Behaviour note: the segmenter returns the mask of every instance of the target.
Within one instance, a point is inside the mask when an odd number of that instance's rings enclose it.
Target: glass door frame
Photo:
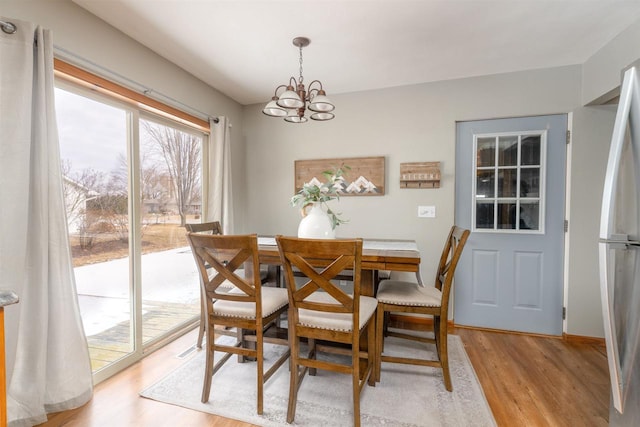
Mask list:
[[[143,336],[142,306],[143,300],[142,290],[144,285],[141,271],[142,265],[142,230],[143,224],[141,188],[140,189],[142,164],[140,158],[141,148],[139,126],[141,120],[149,121],[161,125],[176,129],[184,133],[188,133],[202,138],[200,167],[201,191],[201,198],[202,204],[200,217],[205,218],[207,214],[208,175],[208,163],[209,145],[210,137],[202,131],[148,112],[141,111],[138,116],[137,124],[137,148],[131,155],[136,156],[135,177],[138,188],[135,197],[136,203],[135,210],[136,214],[134,231],[138,237],[135,241],[140,246],[136,252],[135,264],[138,268],[133,274],[134,282],[140,284],[136,291],[136,313],[140,316],[137,321],[140,326],[140,338],[136,343],[144,351],[165,341],[180,331],[190,330],[200,318],[200,314],[157,337],[151,339],[145,343]]]
[[[203,218],[207,216],[208,172],[208,159],[210,135],[198,128],[135,108],[130,104],[90,89],[84,86],[56,78],[54,87],[124,111],[126,115],[126,131],[127,183],[128,199],[127,203],[129,227],[128,234],[129,243],[128,254],[129,278],[130,334],[132,349],[129,353],[117,360],[93,372],[93,383],[98,384],[140,360],[152,349],[172,338],[177,337],[197,326],[198,316],[194,316],[193,321],[188,321],[169,331],[143,344],[142,281],[142,219],[140,137],[140,120],[148,120],[178,129],[181,131],[202,136],[201,159],[201,197],[202,203],[201,214]]]

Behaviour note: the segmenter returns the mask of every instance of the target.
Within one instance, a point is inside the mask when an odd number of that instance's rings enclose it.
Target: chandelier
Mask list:
[[[294,77],[290,77],[289,85],[281,85],[277,87],[271,101],[266,105],[262,111],[266,115],[272,117],[284,117],[284,120],[291,123],[304,123],[308,121],[305,115],[306,108],[313,113],[309,116],[312,120],[322,121],[330,120],[334,118],[332,111],[336,108],[326,95],[321,82],[317,80],[312,81],[307,88],[305,88],[303,75],[303,63],[302,48],[310,45],[310,40],[305,37],[297,37],[293,39],[293,45],[299,48],[299,78],[297,82]],[[284,88],[284,92],[278,95],[278,91]]]

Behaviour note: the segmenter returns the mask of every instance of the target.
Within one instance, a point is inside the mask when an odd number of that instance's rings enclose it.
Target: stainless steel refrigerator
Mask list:
[[[640,62],[624,71],[618,108],[612,138],[604,185],[599,247],[600,280],[606,344],[611,383],[611,404],[609,422],[610,426],[640,426],[640,208]]]

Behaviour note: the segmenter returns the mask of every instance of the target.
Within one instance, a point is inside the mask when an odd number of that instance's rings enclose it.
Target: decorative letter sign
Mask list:
[[[440,188],[440,162],[417,162],[415,163],[400,163],[400,188]]]

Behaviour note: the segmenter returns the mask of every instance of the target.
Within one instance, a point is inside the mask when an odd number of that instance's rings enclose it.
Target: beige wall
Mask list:
[[[570,179],[571,192],[570,197],[570,208],[568,272],[569,282],[566,305],[568,314],[566,325],[567,334],[602,337],[604,333],[601,311],[598,260],[598,239],[600,215],[600,208],[605,172],[616,109],[616,105],[578,108],[573,112],[573,133],[571,151],[572,173]]]
[[[262,104],[246,107],[244,132],[247,146],[247,204],[249,208],[246,232],[295,234],[299,218],[298,212],[286,204],[293,193],[293,163],[298,159],[369,156],[385,156],[387,193],[381,197],[362,197],[342,198],[336,206],[351,221],[339,229],[338,236],[416,238],[423,255],[422,271],[426,278],[432,278],[446,233],[454,220],[455,198],[455,121],[573,112],[581,109],[581,68],[573,66],[432,83],[382,90],[331,96],[336,105],[336,117],[332,122],[295,125],[261,115]],[[419,190],[399,188],[399,163],[413,161],[441,161],[443,177],[440,189]],[[590,336],[603,336],[599,311],[585,310],[585,305],[567,303],[569,318],[576,319],[575,330]],[[597,275],[589,284],[569,282],[570,296],[583,295],[585,286],[592,306],[599,306]],[[417,218],[417,205],[436,205],[436,219]],[[582,144],[600,144],[599,136],[585,131]],[[578,120],[581,126],[589,126],[589,120]],[[588,328],[579,327],[584,320]]]
[[[609,101],[618,94],[622,70],[640,58],[640,22],[636,22],[625,30],[586,61],[583,65],[583,85],[582,94],[583,104],[598,104]]]
[[[351,221],[339,229],[340,236],[416,238],[424,254],[423,271],[425,277],[432,277],[436,258],[454,215],[454,185],[455,121],[573,112],[574,143],[571,148],[571,206],[566,301],[568,312],[566,333],[603,337],[597,271],[597,231],[600,197],[614,111],[610,108],[581,106],[615,89],[622,68],[640,56],[637,45],[640,23],[631,27],[587,61],[585,65],[506,74],[331,96],[337,105],[336,119],[330,122],[293,125],[260,114],[261,104],[243,107],[75,5],[69,0],[0,0],[0,10],[3,16],[36,22],[54,31],[54,43],[62,55],[63,50],[132,80],[210,116],[227,115],[234,125],[232,130],[235,208],[238,231],[295,234],[300,214],[287,204],[293,192],[293,161],[297,159],[369,156],[385,156],[387,195],[380,197],[343,198],[336,207]],[[442,161],[442,188],[431,190],[400,190],[399,185],[399,163],[413,161]],[[436,219],[421,219],[416,216],[417,205],[436,205]]]
[[[432,277],[440,246],[454,215],[454,158],[456,121],[557,113],[571,113],[573,137],[569,148],[568,207],[569,231],[567,235],[565,299],[567,314],[565,334],[603,337],[597,249],[601,196],[616,106],[583,107],[611,100],[618,90],[622,69],[640,58],[640,21],[624,31],[580,66],[521,72],[434,83],[384,90],[332,96],[337,106],[336,117],[332,122],[292,125],[260,115],[262,105],[246,106],[244,132],[247,145],[247,183],[248,229],[266,233],[295,233],[299,215],[285,203],[293,192],[293,161],[297,159],[384,155],[387,159],[387,193],[384,197],[342,199],[337,206],[352,221],[340,229],[339,236],[416,238],[424,255],[422,268],[425,277]],[[436,190],[400,190],[398,185],[399,163],[410,161],[441,161],[443,173],[442,187]],[[429,204],[437,206],[437,217],[433,220],[416,218],[416,206]]]

